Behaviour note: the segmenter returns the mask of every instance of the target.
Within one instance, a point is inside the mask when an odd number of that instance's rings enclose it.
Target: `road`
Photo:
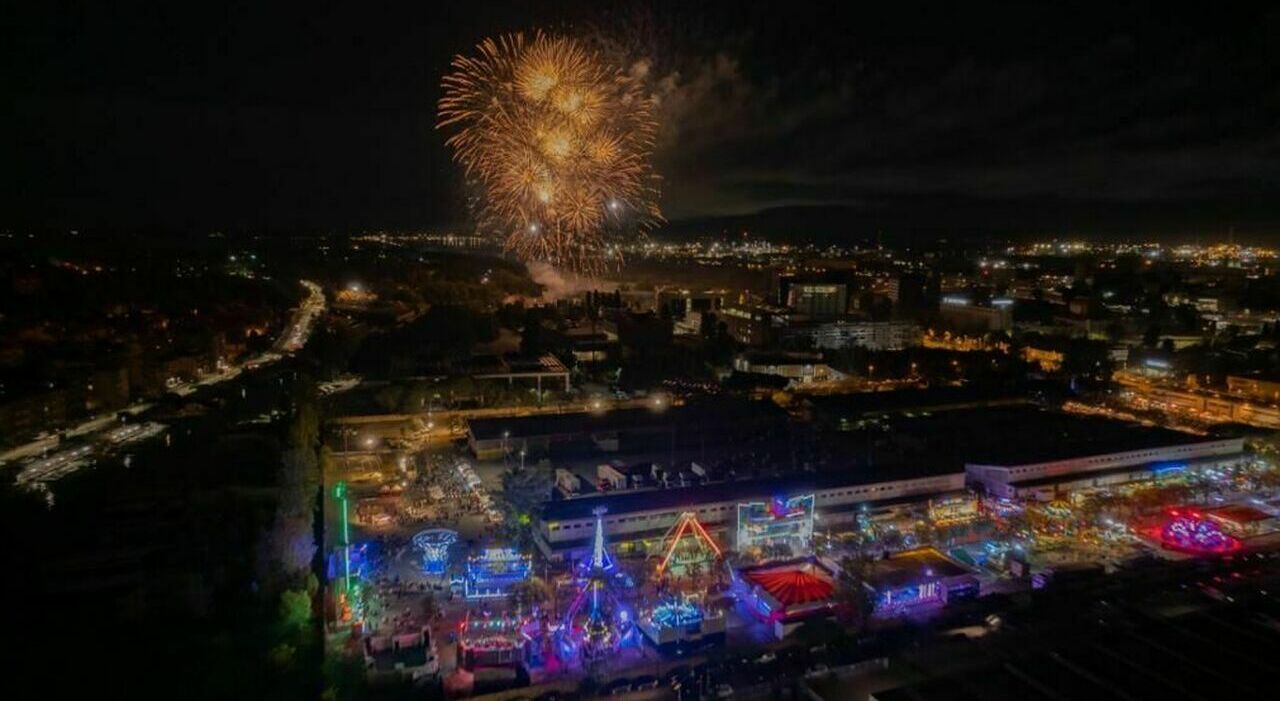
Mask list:
[[[319,285],[311,281],[303,280],[299,282],[308,290],[308,295],[295,312],[289,324],[277,339],[270,351],[266,351],[239,364],[230,365],[191,382],[177,383],[169,388],[170,392],[179,396],[186,396],[196,392],[200,388],[222,383],[235,378],[245,371],[272,364],[304,347],[314,329],[315,322],[325,310],[326,302],[323,292]]]
[[[47,484],[73,473],[118,448],[161,435],[167,427],[155,422],[123,423],[126,414],[142,420],[153,407],[151,403],[139,403],[119,412],[96,416],[57,435],[44,437],[10,450],[0,456],[0,465],[19,463],[22,467],[14,479],[18,484],[47,490]],[[182,383],[170,388],[171,393],[187,397],[202,388],[220,384],[240,376],[246,371],[273,363],[305,346],[326,306],[324,294],[319,285],[303,279],[301,283],[308,291],[308,295],[295,312],[292,319],[271,350],[190,383]]]

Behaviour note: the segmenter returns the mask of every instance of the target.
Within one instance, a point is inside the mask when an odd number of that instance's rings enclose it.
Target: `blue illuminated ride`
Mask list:
[[[445,574],[449,560],[449,550],[458,541],[458,534],[452,530],[440,528],[434,528],[421,531],[413,536],[412,541],[414,546],[422,552],[424,574],[440,576]]]
[[[566,610],[562,630],[568,637],[562,641],[562,651],[570,653],[577,650],[589,658],[614,648],[629,637],[634,622],[631,614],[616,592],[616,582],[624,576],[616,570],[614,561],[605,547],[603,529],[603,507],[594,511],[596,520],[591,558],[583,563],[578,572],[578,592]]]
[[[702,604],[699,596],[673,596],[664,600],[641,616],[637,626],[646,642],[661,653],[678,655],[685,654],[713,645],[723,644],[725,635],[725,617],[723,613],[708,610]]]

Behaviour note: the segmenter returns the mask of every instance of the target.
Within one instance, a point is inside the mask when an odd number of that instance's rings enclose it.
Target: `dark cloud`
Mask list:
[[[1160,217],[1158,204],[1181,214],[1189,203],[1211,202],[1213,211],[1241,208],[1217,223],[1219,228],[1239,223],[1264,233],[1280,225],[1274,203],[1280,192],[1280,137],[1275,51],[1267,37],[1276,27],[1275,15],[1251,18],[1252,25],[1202,26],[1164,17],[1172,26],[1151,27],[1123,8],[1111,19],[1041,16],[1064,33],[1043,44],[1022,48],[1016,39],[996,38],[992,47],[966,33],[990,19],[989,28],[1017,32],[1027,29],[986,15],[956,24],[954,37],[908,36],[888,45],[872,45],[851,62],[828,64],[824,50],[752,75],[747,67],[752,40],[736,54],[710,56],[680,74],[677,137],[664,155],[669,180],[667,208],[673,215],[750,212],[769,207],[802,204],[834,204],[875,210],[945,200],[991,202],[993,213],[1009,200],[1095,203],[1108,212],[1130,210],[1143,216],[1117,218],[1116,225],[1139,227],[1134,233],[1187,230],[1177,219]],[[856,27],[842,39],[855,45],[876,30]],[[815,46],[832,41],[830,34],[814,33]],[[935,227],[949,227],[944,211]]]
[[[465,217],[461,182],[432,127],[437,82],[452,55],[497,32],[541,27],[593,37],[616,61],[650,77],[665,123],[656,160],[665,179],[663,208],[670,219],[749,214],[778,207],[817,206],[861,236],[871,227],[945,231],[955,227],[997,230],[1090,228],[1107,233],[1183,233],[1227,228],[1268,236],[1280,228],[1280,14],[1114,2],[1096,8],[1030,3],[661,3],[511,2],[442,5],[415,3],[399,8],[312,4],[294,9],[248,3],[202,8],[181,4],[55,6],[35,2],[21,7],[9,66],[19,66],[8,125],[16,138],[3,202],[13,224],[162,228],[348,229],[449,224]]]

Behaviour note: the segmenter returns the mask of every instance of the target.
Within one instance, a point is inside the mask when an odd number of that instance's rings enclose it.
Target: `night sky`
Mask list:
[[[541,27],[591,37],[619,61],[646,62],[662,104],[663,140],[655,161],[665,180],[662,209],[678,231],[757,226],[775,231],[846,236],[965,233],[1209,237],[1234,229],[1238,238],[1280,242],[1280,9],[1257,14],[1204,3],[1184,14],[1161,3],[1028,8],[1029,3],[753,3],[453,2],[419,1],[388,10],[379,3],[22,3],[10,23],[5,211],[7,227],[143,230],[181,236],[218,230],[303,233],[466,225],[465,189],[433,126],[439,79],[452,56],[497,33]]]

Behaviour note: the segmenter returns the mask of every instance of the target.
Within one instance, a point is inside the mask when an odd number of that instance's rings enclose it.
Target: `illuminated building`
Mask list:
[[[733,359],[733,369],[739,372],[768,375],[786,378],[794,383],[801,384],[839,380],[846,376],[825,363],[821,354],[807,353],[760,352],[755,351],[740,354]]]
[[[1248,375],[1231,375],[1226,378],[1229,393],[1254,400],[1276,404],[1280,403],[1280,376],[1259,373]]]
[[[363,640],[364,657],[370,680],[391,681],[399,679],[419,680],[439,674],[439,666],[436,645],[427,626],[422,626],[412,630],[400,630],[389,633],[370,635]]]
[[[488,548],[481,555],[470,558],[466,564],[464,579],[464,596],[469,599],[497,598],[507,596],[512,585],[528,578],[531,571],[531,558],[510,547],[503,548]]]
[[[792,282],[787,291],[786,305],[798,313],[811,318],[833,317],[845,314],[848,304],[848,285],[843,283],[828,284],[803,282]]]
[[[943,296],[939,309],[941,318],[961,331],[976,333],[984,333],[992,331],[1008,331],[1012,329],[1012,304],[1004,303],[1010,300],[992,300],[991,306],[980,306],[963,296]]]
[[[947,526],[965,523],[975,520],[981,515],[980,502],[976,496],[969,494],[958,496],[952,496],[929,500],[928,507],[929,518],[938,526]]]
[[[813,347],[819,349],[842,349],[860,347],[878,351],[889,350],[899,350],[918,345],[921,338],[921,328],[913,322],[891,321],[854,321],[836,320],[803,327],[799,330],[812,339]]]
[[[788,548],[793,554],[807,553],[811,546],[813,532],[815,495],[809,495],[786,498],[776,497],[766,502],[750,502],[737,504],[737,549],[741,552],[780,546]]]
[[[1022,349],[1022,356],[1025,361],[1037,364],[1042,371],[1047,372],[1054,372],[1061,369],[1064,359],[1064,355],[1062,352],[1050,349],[1043,349],[1027,346]]]
[[[1094,416],[1071,415],[1042,411],[1026,411],[995,417],[986,426],[974,426],[994,437],[964,454],[967,482],[996,497],[1050,501],[1074,489],[1093,488],[1154,479],[1172,470],[1199,470],[1238,463],[1243,455],[1243,438],[1218,439]],[[1042,439],[1046,436],[1054,436],[1050,442]]]
[[[980,584],[970,571],[933,548],[919,548],[898,553],[887,559],[872,562],[864,584],[874,597],[876,615],[885,616],[896,615],[922,605],[943,605],[952,600],[977,597]]]
[[[1154,383],[1133,371],[1116,372],[1113,379],[1125,389],[1120,396],[1131,404],[1140,408],[1152,408],[1172,413],[1186,414],[1202,420],[1243,423],[1264,428],[1280,429],[1280,408],[1274,404],[1231,393],[1224,394],[1198,389],[1191,389]]]
[[[788,309],[766,305],[749,305],[736,304],[723,306],[718,316],[719,320],[724,323],[729,334],[734,340],[747,346],[758,347],[769,345],[775,338],[777,333],[788,326],[790,313]]]
[[[1205,516],[1221,526],[1223,530],[1236,537],[1245,538],[1275,532],[1280,526],[1280,519],[1265,511],[1246,504],[1233,504],[1204,510]]]
[[[597,522],[591,510],[602,505],[609,509],[604,521],[605,532],[615,552],[650,555],[665,555],[666,538],[685,512],[693,512],[702,528],[718,542],[733,543],[737,538],[739,504],[754,502],[768,503],[777,494],[814,494],[815,518],[821,518],[823,527],[851,527],[858,512],[865,505],[876,508],[963,490],[965,477],[962,466],[919,462],[870,473],[833,472],[819,475],[803,475],[634,490],[549,501],[538,514],[534,541],[547,559],[576,561],[590,556],[592,530]]]
[[[469,613],[459,625],[458,648],[458,665],[470,670],[482,667],[520,666],[529,661],[534,650],[528,630],[533,623],[524,617],[513,615],[473,615]]]

